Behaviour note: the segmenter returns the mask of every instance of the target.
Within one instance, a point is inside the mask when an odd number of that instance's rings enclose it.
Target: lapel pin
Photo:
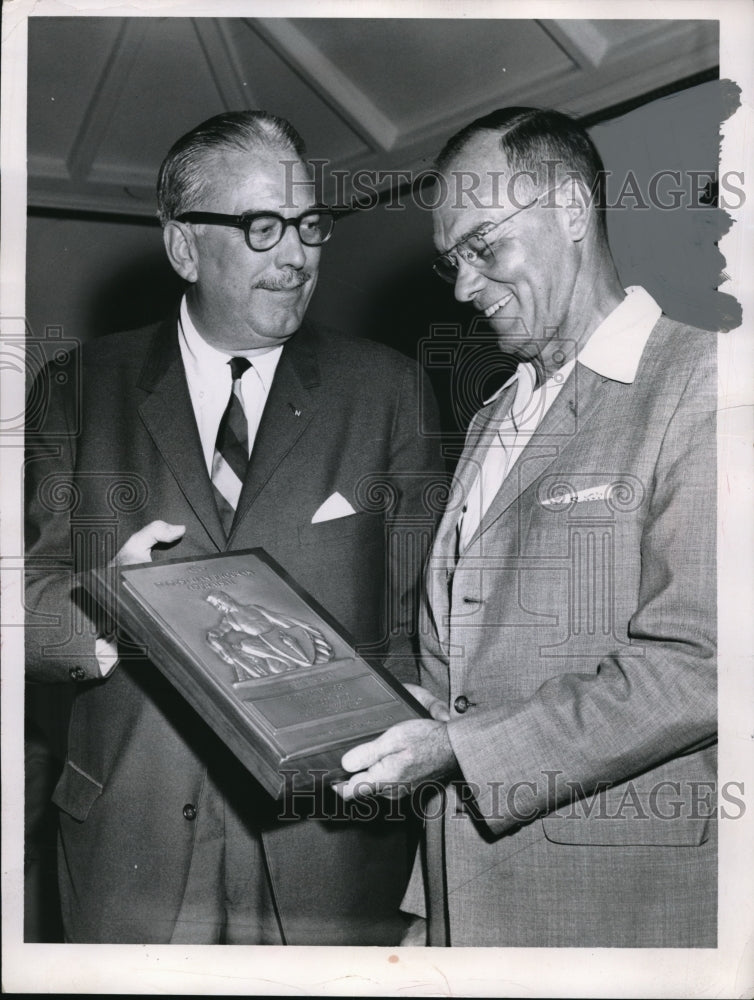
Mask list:
[[[302,411],[294,406],[293,404],[289,402],[288,404],[292,411],[295,417],[300,417]]]

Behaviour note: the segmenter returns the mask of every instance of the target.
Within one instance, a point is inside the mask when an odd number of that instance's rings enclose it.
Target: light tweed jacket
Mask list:
[[[632,384],[610,380],[578,364],[499,492],[454,570],[455,525],[494,424],[511,404],[511,389],[475,416],[457,472],[457,489],[439,530],[428,566],[423,621],[423,684],[451,705],[451,741],[465,782],[427,799],[424,867],[416,866],[403,908],[430,917],[431,944],[539,946],[715,946],[716,934],[715,746],[716,732],[716,461],[716,337],[661,317],[651,333]]]

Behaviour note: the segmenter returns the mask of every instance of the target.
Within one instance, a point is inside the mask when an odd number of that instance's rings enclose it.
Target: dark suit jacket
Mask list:
[[[391,667],[406,680],[415,676],[409,637],[418,562],[432,528],[432,513],[422,500],[430,468],[438,468],[436,438],[422,432],[437,427],[431,394],[421,391],[416,365],[387,348],[306,324],[285,346],[262,419],[231,534],[226,543],[215,506],[186,385],[174,323],[102,338],[74,353],[45,387],[46,418],[40,433],[31,435],[27,469],[27,669],[30,680],[74,680],[79,686],[71,720],[67,761],[53,798],[61,810],[64,917],[69,933],[83,941],[140,942],[170,940],[192,855],[195,824],[184,817],[184,805],[197,803],[209,761],[264,838],[289,943],[391,944],[398,934],[398,905],[408,872],[403,824],[306,821],[280,824],[274,804],[147,660],[125,658],[109,677],[100,680],[91,621],[71,574],[108,561],[131,534],[155,518],[187,525],[179,544],[152,552],[155,559],[209,554],[261,545],[350,632],[365,655],[379,655],[393,630]],[[357,514],[312,525],[314,511],[337,490],[356,508]]]

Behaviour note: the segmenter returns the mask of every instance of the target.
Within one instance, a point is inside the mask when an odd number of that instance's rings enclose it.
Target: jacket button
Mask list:
[[[471,704],[469,700],[465,695],[462,695],[457,697],[454,701],[454,707],[456,711],[460,714],[465,713]]]
[[[189,803],[184,806],[182,811],[185,819],[189,821],[195,820],[197,813],[196,807],[193,804]]]
[[[70,669],[69,674],[72,680],[77,681],[82,680],[86,678],[86,672],[81,666],[77,666]]]

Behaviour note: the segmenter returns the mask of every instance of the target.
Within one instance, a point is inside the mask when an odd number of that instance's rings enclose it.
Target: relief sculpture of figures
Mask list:
[[[303,666],[310,666],[328,661],[332,655],[332,648],[320,631],[305,622],[272,612],[258,605],[240,605],[224,591],[211,591],[205,599],[223,613],[218,624],[207,632],[207,641],[214,651],[226,662],[235,668],[236,682],[282,673]]]

